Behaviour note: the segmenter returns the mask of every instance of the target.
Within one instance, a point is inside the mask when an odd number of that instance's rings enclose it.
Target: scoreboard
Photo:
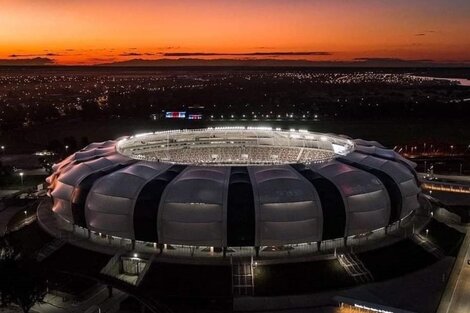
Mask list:
[[[167,111],[165,115],[166,118],[169,119],[185,119],[186,117],[186,112],[184,111]]]
[[[202,114],[189,114],[188,119],[191,120],[201,120],[202,118]]]

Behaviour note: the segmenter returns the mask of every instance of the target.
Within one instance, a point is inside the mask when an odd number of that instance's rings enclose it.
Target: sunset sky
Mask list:
[[[195,0],[181,1],[63,0],[0,0],[0,59],[16,59],[40,57],[51,58],[55,64],[94,64],[126,60],[136,58],[150,59],[171,58],[232,58],[305,59],[310,60],[347,61],[359,58],[374,58],[427,59],[439,62],[470,62],[470,0],[464,0],[304,0]]]

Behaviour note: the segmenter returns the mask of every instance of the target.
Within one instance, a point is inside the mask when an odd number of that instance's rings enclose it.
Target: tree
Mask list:
[[[37,270],[31,267],[32,265],[34,267],[38,265],[31,262],[26,262],[30,264],[23,263],[22,266],[19,267],[17,272],[18,276],[14,279],[12,287],[12,295],[13,301],[19,305],[22,309],[24,313],[28,313],[32,306],[33,307],[36,302],[41,302],[44,298],[47,293],[47,289],[46,282]]]
[[[15,252],[6,239],[3,239],[0,245],[0,277],[3,277],[0,281],[0,287],[2,306],[5,306],[11,303],[15,303],[20,306],[23,312],[27,313],[35,303],[43,300],[47,292],[47,284],[40,270],[37,262],[33,260],[21,258],[20,254]]]
[[[13,264],[18,256],[5,238],[2,238],[0,242],[0,277],[3,277],[0,280],[1,305],[3,307],[8,306],[12,302],[12,297],[10,291],[10,280],[8,279],[9,273],[8,275],[9,269],[13,267]]]

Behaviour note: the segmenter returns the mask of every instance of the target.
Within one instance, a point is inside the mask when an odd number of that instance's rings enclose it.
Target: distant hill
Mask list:
[[[4,59],[0,59],[0,66],[35,66],[52,65],[55,63],[54,59],[41,57],[37,57],[33,58],[22,58]]]
[[[97,64],[101,66],[238,66],[242,67],[251,66],[264,66],[268,67],[283,66],[299,66],[297,67],[313,66],[313,62],[306,60],[290,60],[264,59],[209,59],[187,58],[169,59],[163,58],[165,59],[134,59],[102,64]]]
[[[160,59],[144,59],[139,58],[109,63],[95,64],[98,66],[135,67],[166,67],[183,66],[218,66],[257,67],[469,67],[470,63],[441,63],[430,60],[407,60],[391,58],[359,58],[352,61],[325,61],[295,60],[263,59],[200,59],[196,58]]]

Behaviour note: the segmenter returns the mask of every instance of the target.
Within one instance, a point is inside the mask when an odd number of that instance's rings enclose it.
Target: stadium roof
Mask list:
[[[132,239],[159,243],[222,247],[229,246],[265,246],[312,242],[349,236],[365,233],[384,227],[406,216],[419,206],[417,199],[419,189],[413,168],[413,163],[406,160],[392,150],[388,150],[375,143],[361,140],[356,142],[336,136],[328,136],[328,143],[343,141],[348,145],[348,153],[338,154],[321,162],[293,162],[289,164],[264,164],[258,167],[252,164],[196,165],[173,162],[139,160],[122,152],[138,143],[135,136],[124,141],[110,141],[92,144],[53,167],[55,172],[48,178],[54,203],[53,210],[57,215],[71,223],[105,234]],[[201,138],[203,131],[195,132],[177,132],[185,136],[184,142],[189,144],[188,138]],[[239,132],[231,132],[227,137],[240,136]],[[276,131],[269,140],[280,134]],[[228,138],[221,135],[217,133],[218,138]],[[144,148],[145,144],[141,142],[139,147]],[[255,133],[265,134],[268,130]],[[211,131],[207,135],[212,136],[215,132]]]

